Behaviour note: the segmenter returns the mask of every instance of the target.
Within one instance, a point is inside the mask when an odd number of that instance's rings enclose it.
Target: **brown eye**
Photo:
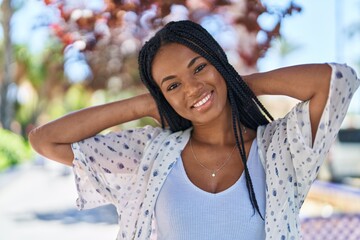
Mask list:
[[[205,68],[207,64],[205,64],[205,63],[200,65],[195,69],[195,73],[197,73],[201,71]]]
[[[167,91],[169,91],[173,90],[179,86],[181,84],[177,83],[173,83],[171,84],[167,87]]]

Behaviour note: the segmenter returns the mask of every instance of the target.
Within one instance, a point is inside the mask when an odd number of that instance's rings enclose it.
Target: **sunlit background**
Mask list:
[[[346,63],[351,66],[360,74],[360,0],[263,0],[261,4],[249,0],[221,1],[181,1],[143,1],[81,0],[0,0],[1,8],[0,57],[0,85],[1,89],[0,118],[0,240],[35,239],[39,240],[46,239],[114,239],[117,233],[116,218],[113,207],[104,207],[79,213],[75,207],[76,194],[71,169],[45,159],[34,152],[27,143],[27,134],[34,127],[78,109],[129,97],[146,91],[139,81],[137,69],[137,53],[143,43],[164,23],[172,20],[191,19],[200,23],[216,38],[225,50],[231,62],[241,74],[263,71],[294,64],[336,62]],[[360,199],[360,90],[354,97],[340,133],[310,192],[300,215],[305,239],[360,239]],[[282,117],[297,101],[282,96],[261,97],[265,105],[275,117]],[[142,119],[118,127],[123,128],[155,123],[150,119]],[[165,6],[163,2],[177,2]]]

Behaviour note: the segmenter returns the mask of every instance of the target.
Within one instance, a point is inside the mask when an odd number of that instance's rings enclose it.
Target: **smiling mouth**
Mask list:
[[[202,106],[203,105],[210,99],[213,92],[212,91],[203,98],[192,106],[192,108],[197,108]]]

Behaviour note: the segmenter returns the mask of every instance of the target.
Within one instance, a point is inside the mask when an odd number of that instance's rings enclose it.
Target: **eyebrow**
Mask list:
[[[200,58],[202,56],[198,56],[194,58],[188,63],[187,68],[190,68],[196,61],[196,60]],[[175,75],[172,75],[168,76],[162,79],[161,84],[162,85],[163,83],[176,77]]]
[[[196,60],[200,58],[202,56],[198,56],[194,58],[189,62],[189,63],[187,67],[188,68],[190,68],[196,61]]]

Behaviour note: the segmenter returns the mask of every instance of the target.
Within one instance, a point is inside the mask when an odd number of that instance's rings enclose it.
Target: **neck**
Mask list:
[[[231,145],[235,144],[235,139],[233,127],[232,118],[231,108],[229,107],[224,114],[222,114],[217,118],[213,121],[205,124],[193,124],[192,139],[198,142],[211,145]]]
[[[195,141],[205,144],[210,145],[222,146],[235,144],[235,136],[233,127],[231,107],[229,105],[223,114],[222,114],[211,122],[204,124],[193,124],[193,128],[191,138]],[[240,125],[242,131],[244,142],[252,140],[256,137],[256,131],[246,128],[242,125]],[[237,133],[240,135],[240,132]]]

